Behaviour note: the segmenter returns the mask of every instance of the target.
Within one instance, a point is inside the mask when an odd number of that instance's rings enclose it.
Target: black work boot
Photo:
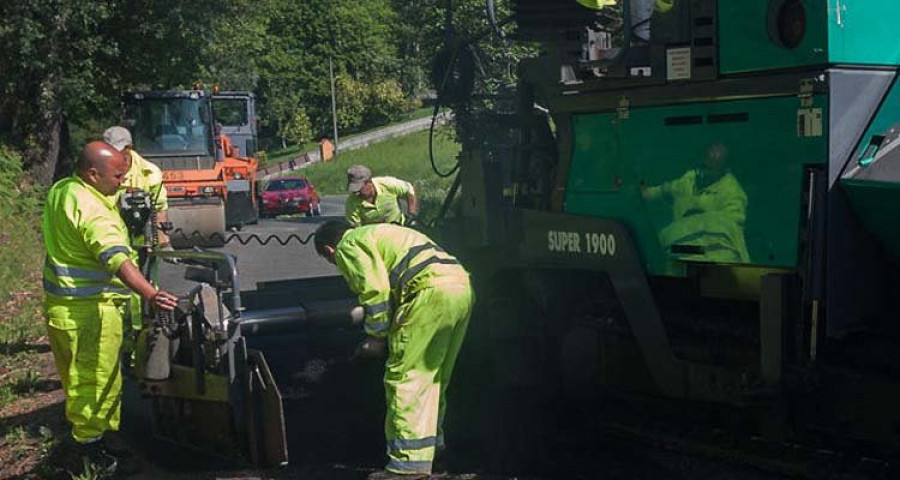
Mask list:
[[[101,441],[106,452],[111,455],[117,458],[118,464],[116,471],[116,475],[121,478],[136,474],[144,468],[143,462],[120,433],[108,430]]]
[[[367,477],[367,480],[420,480],[427,479],[430,475],[419,473],[406,473],[404,474],[387,471],[378,471],[371,474]]]
[[[118,431],[107,431],[101,441],[106,452],[120,459],[133,457],[134,453],[127,441]]]
[[[92,473],[99,476],[104,475],[112,475],[116,470],[118,466],[118,462],[117,458],[107,452],[102,441],[91,442],[93,443],[78,444],[78,450],[82,463],[78,468],[82,469],[82,474],[88,476]]]

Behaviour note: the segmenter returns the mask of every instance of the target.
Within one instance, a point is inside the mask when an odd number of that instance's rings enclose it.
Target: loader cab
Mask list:
[[[255,97],[253,93],[247,92],[229,92],[218,92],[212,95],[212,108],[215,121],[222,125],[221,133],[228,136],[233,147],[237,149],[236,155],[242,157],[255,157],[257,149],[257,119],[255,111]]]
[[[135,150],[147,158],[151,158],[163,168],[167,169],[165,158],[180,158],[209,159],[214,158],[214,149],[212,133],[212,113],[209,96],[201,91],[150,91],[148,92],[128,92],[123,97],[125,125],[132,133]]]

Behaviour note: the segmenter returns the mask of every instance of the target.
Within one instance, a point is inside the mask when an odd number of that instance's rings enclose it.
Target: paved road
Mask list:
[[[270,239],[268,244],[263,246],[256,239],[267,240],[273,235],[285,240],[292,235],[305,239],[325,220],[343,218],[345,196],[325,196],[322,201],[323,217],[284,216],[274,219],[261,219],[258,225],[245,226],[240,232],[235,232],[235,236],[247,242],[246,246],[235,240],[230,241],[226,246],[218,250],[236,255],[238,260],[239,278],[242,290],[255,290],[257,282],[326,275],[337,275],[336,269],[317,255],[311,244],[303,245],[295,238],[290,239],[285,246],[281,246],[276,239]],[[160,282],[163,288],[179,293],[190,289],[190,284],[182,279],[184,268],[161,263],[160,272]]]
[[[215,464],[188,451],[159,453],[160,446],[152,445],[141,448],[149,466],[136,480],[193,478],[359,480],[382,465],[384,447],[381,421],[384,409],[380,362],[374,361],[365,363],[345,361],[362,332],[344,331],[344,333],[310,333],[253,339],[250,345],[263,349],[282,393],[291,461],[289,467],[275,471],[240,470],[229,464]],[[486,468],[463,457],[450,457],[451,469],[473,473],[432,476],[434,480],[485,480],[543,478],[591,479],[595,478],[677,480],[690,478],[760,480],[779,477],[714,462],[706,462],[608,439],[564,448],[547,448],[539,452],[542,457],[571,456],[578,461],[564,473],[544,470],[534,476],[481,474]],[[230,243],[220,250],[237,255],[242,291],[256,290],[257,282],[337,274],[335,268],[317,256],[312,246],[304,246],[294,240],[286,246]],[[323,199],[325,216],[316,218],[284,218],[265,220],[238,233],[239,238],[297,235],[304,239],[325,219],[343,217],[343,196],[330,196]],[[177,268],[166,264],[161,270],[161,279],[166,288],[179,292],[189,288]],[[144,413],[126,413],[125,429],[133,433],[150,431],[147,401],[143,403]],[[140,405],[134,386],[130,385],[125,403],[133,408]],[[320,377],[309,379],[309,371],[312,365],[323,365]],[[497,439],[515,445],[516,439]]]

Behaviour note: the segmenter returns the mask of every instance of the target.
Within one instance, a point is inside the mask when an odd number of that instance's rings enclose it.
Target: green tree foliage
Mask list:
[[[61,151],[61,145],[67,117],[82,115],[103,103],[103,92],[109,88],[111,80],[102,67],[104,61],[116,55],[116,44],[103,34],[103,29],[112,14],[114,6],[112,1],[41,0],[0,1],[0,74],[0,132],[26,153],[24,160],[35,178],[44,183],[51,182]]]
[[[251,90],[256,93],[263,134],[274,136],[286,131],[302,107],[309,119],[313,134],[327,134],[331,128],[331,92],[329,63],[338,81],[339,124],[346,129],[366,128],[390,119],[407,107],[404,99],[428,89],[430,60],[448,37],[458,40],[487,30],[482,0],[454,0],[453,36],[444,27],[444,1],[380,0],[194,0],[18,0],[0,2],[0,125],[0,135],[23,154],[23,163],[40,182],[48,183],[57,171],[56,162],[79,150],[79,145],[67,146],[69,125],[76,126],[78,141],[97,137],[104,127],[118,121],[122,90],[188,88],[197,80],[232,90]],[[508,51],[504,43],[491,40],[478,42],[488,73],[508,70],[513,60],[503,60]]]
[[[384,79],[371,82],[368,86],[368,90],[366,98],[366,107],[364,117],[364,124],[375,125],[386,123],[399,115],[411,109],[412,105],[405,95],[399,81],[391,79]]]
[[[287,123],[282,131],[280,136],[288,142],[295,145],[301,145],[312,140],[313,136],[312,126],[309,118],[304,109],[300,108],[295,113],[291,121]]]
[[[343,130],[352,130],[356,128],[361,124],[365,114],[368,92],[367,86],[362,82],[356,80],[348,75],[342,75],[336,79],[336,96],[339,100],[337,103],[337,111],[338,127]]]
[[[261,107],[267,126],[278,132],[284,122],[288,122],[298,106],[304,105],[317,132],[323,133],[329,130],[331,122],[330,82],[329,65],[330,59],[336,77],[343,78],[348,75],[363,82],[393,74],[397,65],[396,51],[389,28],[397,19],[387,0],[372,0],[364,2],[344,0],[307,0],[303,2],[288,0],[271,0],[273,5],[267,33],[269,39],[267,51],[260,60],[260,90]],[[339,124],[359,126],[348,119],[358,118],[348,113],[355,110],[353,106],[346,106],[347,114],[339,115]]]

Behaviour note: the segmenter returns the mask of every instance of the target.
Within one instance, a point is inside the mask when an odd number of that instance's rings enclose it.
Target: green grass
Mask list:
[[[318,142],[308,142],[301,146],[295,145],[289,146],[284,149],[274,149],[267,152],[260,152],[265,154],[261,155],[260,162],[261,166],[272,165],[289,160],[306,152],[318,149]]]
[[[289,160],[304,153],[318,149],[318,142],[308,142],[301,146],[293,145],[283,149],[271,149],[265,153],[265,160],[261,160],[262,166],[275,164]],[[375,130],[431,116],[433,112],[433,107],[421,107],[407,114],[402,116],[389,124],[373,128]],[[347,140],[363,133],[356,133],[345,136],[341,136],[340,139]]]
[[[346,170],[350,165],[361,164],[368,166],[375,176],[393,176],[413,183],[420,202],[420,216],[428,222],[436,215],[454,177],[441,178],[432,170],[428,153],[428,132],[424,131],[386,140],[362,149],[341,152],[332,162],[309,165],[303,172],[317,188],[322,195],[346,195]],[[450,135],[451,129],[442,129],[435,132],[434,151],[435,161],[440,172],[448,172],[455,165],[460,146]]]
[[[43,190],[28,183],[21,169],[21,158],[0,144],[0,222],[4,227],[0,234],[0,372],[9,371],[8,375],[0,378],[0,402],[5,403],[32,392],[36,379],[26,372],[35,355],[34,343],[46,333],[40,312],[41,292],[40,279],[44,253],[40,236],[40,201],[43,197]]]

